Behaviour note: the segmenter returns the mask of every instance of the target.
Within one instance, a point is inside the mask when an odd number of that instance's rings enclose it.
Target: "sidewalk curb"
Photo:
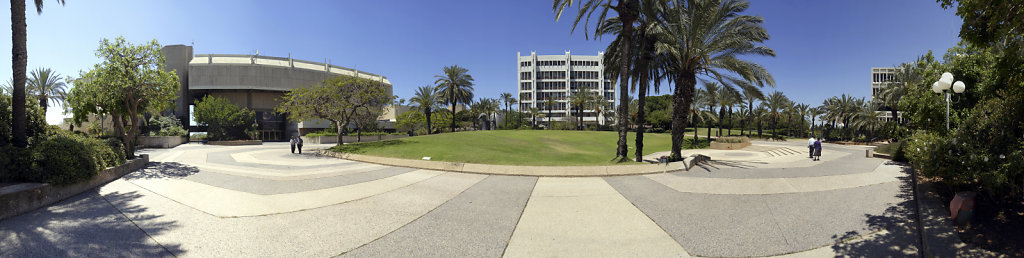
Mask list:
[[[914,191],[918,216],[918,225],[921,242],[922,257],[998,257],[1000,254],[970,246],[960,240],[947,211],[945,210],[941,196],[935,191],[933,183],[921,183],[916,168],[912,174],[915,186]]]
[[[525,166],[481,164],[437,161],[415,160],[372,156],[335,152],[328,150],[318,150],[317,155],[376,164],[434,170],[493,175],[535,176],[554,177],[592,177],[638,175],[682,171],[686,170],[687,161],[672,162],[664,164],[613,165],[609,166]]]
[[[137,158],[127,161],[121,165],[103,170],[87,181],[81,182],[66,186],[54,186],[43,183],[24,183],[5,187],[0,190],[0,220],[26,213],[51,204],[58,202],[117,179],[124,175],[145,167],[149,161],[149,154],[141,154]]]

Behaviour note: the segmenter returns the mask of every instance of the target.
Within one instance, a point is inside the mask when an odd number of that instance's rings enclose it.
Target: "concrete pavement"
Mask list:
[[[150,167],[63,202],[0,222],[0,256],[290,256],[401,256],[405,257],[640,256],[905,256],[917,254],[917,236],[910,220],[914,214],[905,169],[897,164],[864,157],[862,148],[827,144],[823,161],[813,162],[801,153],[782,149],[799,150],[799,143],[755,143],[769,148],[743,151],[710,153],[715,161],[695,170],[644,175],[576,178],[469,174],[397,167],[289,153],[287,144],[270,143],[260,146],[209,146],[189,144],[166,150],[147,150],[154,161]]]

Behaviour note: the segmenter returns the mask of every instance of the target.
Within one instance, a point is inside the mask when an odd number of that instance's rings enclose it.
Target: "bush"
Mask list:
[[[716,141],[716,142],[723,143],[740,143],[747,142],[750,140],[745,137],[719,137]]]
[[[38,168],[34,167],[34,161],[35,159],[33,150],[28,148],[17,148],[11,145],[0,146],[0,182],[32,181],[32,176],[37,174]]]
[[[196,102],[194,116],[196,122],[207,125],[208,137],[211,140],[242,140],[251,139],[250,135],[256,128],[254,111],[231,104],[227,99],[210,96],[206,96],[201,100]]]
[[[112,150],[98,139],[68,135],[56,135],[45,139],[35,146],[38,168],[38,172],[31,179],[35,181],[49,183],[55,185],[67,185],[90,179],[105,166],[107,157],[111,155]]]
[[[159,115],[150,117],[146,125],[146,126],[139,128],[143,130],[142,135],[155,136],[187,136],[188,132],[183,127],[179,119],[173,116],[160,116]]]
[[[302,136],[308,137],[312,137],[329,136],[337,136],[337,133],[327,129],[320,131],[316,132],[308,133]]]

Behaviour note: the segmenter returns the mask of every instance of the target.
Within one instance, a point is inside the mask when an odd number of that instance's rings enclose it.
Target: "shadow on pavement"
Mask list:
[[[902,171],[904,175],[899,177],[900,183],[900,189],[896,196],[901,201],[887,208],[881,215],[865,214],[869,231],[878,233],[863,235],[853,231],[831,237],[838,242],[831,248],[838,254],[842,254],[849,257],[883,257],[906,256],[919,256],[920,236],[917,224],[917,207],[914,198],[914,193],[912,177],[913,173],[911,168],[906,165],[889,161],[886,165],[903,165]]]
[[[149,162],[146,167],[135,172],[123,176],[124,180],[143,179],[177,178],[187,177],[199,172],[198,167],[191,166],[176,162]]]
[[[160,222],[162,216],[152,215],[143,215],[148,208],[130,203],[141,196],[135,192],[116,192],[101,196],[94,190],[90,190],[66,200],[19,216],[0,221],[0,256],[9,257],[164,257],[180,255],[184,253],[178,244],[159,244],[152,240],[147,233],[155,235],[178,226],[173,222]],[[145,227],[151,231],[145,232],[138,227]],[[125,214],[131,214],[131,220],[127,219]]]
[[[709,160],[711,161],[699,163],[695,166],[703,169],[708,172],[710,172],[712,168],[718,170],[725,167],[732,168],[739,168],[746,169],[757,168],[754,166],[748,164],[768,164],[764,162],[734,161]]]

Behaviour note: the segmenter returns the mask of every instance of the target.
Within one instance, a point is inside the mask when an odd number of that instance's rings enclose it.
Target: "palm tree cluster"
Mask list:
[[[436,80],[435,83],[441,93],[441,98],[446,103],[450,104],[451,112],[453,116],[451,123],[451,132],[455,132],[457,119],[453,118],[456,112],[456,108],[459,103],[469,104],[473,98],[473,77],[468,73],[468,69],[457,65],[449,66],[443,68],[443,74],[439,75],[435,75]]]
[[[672,158],[679,159],[684,130],[687,126],[689,110],[693,102],[698,80],[705,84],[715,82],[735,93],[742,91],[759,91],[758,87],[774,84],[774,79],[762,65],[741,59],[745,56],[774,56],[776,52],[762,44],[770,37],[762,26],[763,18],[742,14],[749,6],[748,2],[737,0],[690,0],[680,1],[658,0],[587,0],[579,2],[579,11],[573,24],[573,31],[582,19],[587,26],[593,13],[598,13],[594,36],[608,35],[616,37],[606,51],[606,63],[619,63],[618,69],[608,69],[607,73],[618,77],[620,100],[627,100],[631,77],[636,84],[638,105],[643,108],[648,86],[652,83],[657,91],[660,81],[670,81],[673,87]],[[616,157],[626,158],[626,126],[628,107],[628,101],[620,101],[618,117],[619,136]],[[639,108],[637,120],[637,161],[642,154],[642,133],[644,126],[644,113]],[[575,4],[575,0],[553,0],[557,20],[565,9]],[[608,17],[608,10],[614,11],[619,17]]]
[[[851,140],[855,139],[855,135],[859,135],[863,136],[868,140],[873,140],[878,138],[879,130],[883,124],[879,111],[883,101],[869,101],[862,97],[857,98],[844,94],[840,96],[834,96],[826,99],[820,107],[822,115],[821,119],[823,131],[823,137],[831,139],[844,139]]]

